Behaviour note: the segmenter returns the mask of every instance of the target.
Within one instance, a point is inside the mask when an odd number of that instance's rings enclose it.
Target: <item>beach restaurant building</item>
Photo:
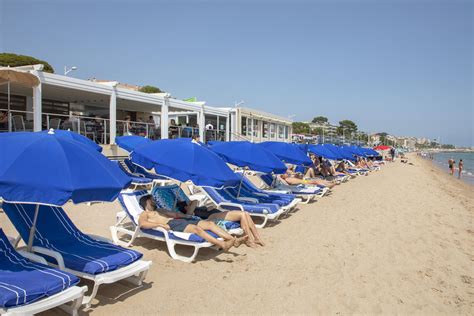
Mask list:
[[[52,128],[57,129],[69,129],[82,134],[103,145],[115,144],[116,136],[135,134],[155,139],[186,137],[199,134],[202,141],[211,141],[248,140],[257,142],[268,140],[291,141],[291,121],[271,114],[244,108],[224,108],[208,106],[205,102],[192,102],[175,99],[167,93],[144,93],[114,81],[84,80],[61,75],[42,72],[42,65],[34,65],[14,68],[0,68],[0,115],[7,118],[0,122],[0,132],[13,131],[38,131]],[[33,77],[23,80],[22,75]]]

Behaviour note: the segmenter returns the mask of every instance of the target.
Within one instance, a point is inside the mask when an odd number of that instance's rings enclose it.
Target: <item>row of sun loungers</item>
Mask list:
[[[270,221],[280,220],[296,209],[298,204],[314,202],[331,191],[327,187],[312,185],[291,185],[272,175],[247,171],[240,171],[236,173],[240,181],[240,186],[216,188],[188,186],[189,194],[185,193],[179,185],[171,183],[168,178],[154,174],[127,159],[115,162],[122,172],[132,179],[130,188],[121,192],[118,198],[123,210],[116,214],[116,223],[110,227],[112,241],[100,236],[85,234],[76,227],[61,207],[33,204],[2,202],[1,207],[19,233],[19,239],[8,238],[0,227],[0,315],[30,315],[60,307],[75,316],[81,306],[90,307],[101,285],[125,281],[137,286],[141,285],[151,265],[150,261],[143,260],[142,254],[129,248],[139,237],[164,242],[171,258],[185,262],[194,262],[200,249],[215,247],[196,234],[172,231],[163,228],[145,229],[140,228],[138,219],[143,210],[139,202],[142,196],[152,194],[159,208],[174,210],[177,201],[197,200],[201,206],[211,204],[220,211],[236,210],[249,213],[255,220],[257,227],[262,228]],[[217,219],[215,223],[233,235],[241,235],[243,231],[239,223]],[[177,245],[193,248],[191,254],[187,256],[176,252]],[[377,166],[370,170],[352,168],[350,173],[356,175],[365,174],[381,167]],[[25,251],[19,246],[20,238],[26,244],[33,237],[31,250]],[[78,286],[80,278],[90,280],[93,284],[90,292],[86,286]],[[260,187],[250,180],[250,176],[259,178],[264,186]],[[347,181],[351,176],[343,176],[339,181]]]

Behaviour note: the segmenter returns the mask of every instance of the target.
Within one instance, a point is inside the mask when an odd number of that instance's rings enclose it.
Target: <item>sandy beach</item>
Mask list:
[[[333,194],[313,204],[300,206],[291,216],[260,231],[268,246],[255,250],[243,246],[228,253],[205,250],[201,252],[196,263],[188,264],[172,260],[165,250],[164,244],[141,239],[133,248],[144,253],[145,260],[153,260],[153,265],[142,288],[134,288],[126,283],[102,286],[92,308],[83,314],[101,315],[204,314],[472,314],[474,310],[474,202],[473,187],[450,177],[429,162],[412,155],[409,160],[414,164],[392,163],[366,177],[359,177],[335,188]],[[73,221],[82,231],[110,237],[109,226],[114,223],[115,213],[121,209],[119,203],[83,205],[68,205],[66,209]],[[1,225],[9,235],[16,235],[5,214],[0,213]]]

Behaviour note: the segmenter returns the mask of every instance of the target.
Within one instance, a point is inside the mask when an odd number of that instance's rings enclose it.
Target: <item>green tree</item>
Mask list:
[[[312,123],[319,124],[323,124],[328,123],[328,118],[323,116],[318,116],[313,118]]]
[[[162,93],[163,91],[157,87],[149,85],[145,85],[139,89],[140,92],[147,93]]]
[[[440,148],[447,149],[455,149],[455,146],[451,144],[444,144],[440,146],[442,147]]]
[[[316,135],[323,135],[323,128],[319,127],[315,128],[311,130],[311,134]]]
[[[293,122],[292,125],[293,129],[293,133],[298,134],[309,134],[310,132],[310,128],[309,124],[301,122]]]
[[[353,121],[349,120],[342,120],[344,121],[340,121],[337,130],[338,135],[346,135],[346,137],[350,135],[352,135],[356,132],[357,132],[358,127],[357,126]]]
[[[14,53],[0,53],[0,66],[6,67],[8,66],[13,67],[30,65],[39,64],[43,64],[44,66],[43,72],[54,73],[53,67],[47,62],[30,56],[13,54]]]

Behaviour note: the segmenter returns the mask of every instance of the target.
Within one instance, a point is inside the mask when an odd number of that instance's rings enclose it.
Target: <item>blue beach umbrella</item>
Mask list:
[[[131,158],[132,162],[147,169],[154,169],[156,173],[171,178],[184,182],[189,180],[199,186],[221,187],[230,186],[235,186],[239,183],[239,179],[219,156],[204,146],[196,144],[190,141],[165,139],[156,141],[137,147],[131,154]]]
[[[365,151],[360,147],[353,145],[354,146],[350,146],[356,154],[357,155],[362,157],[366,157],[367,155]]]
[[[309,145],[308,147],[308,151],[324,158],[334,160],[340,159],[338,154],[336,154],[332,151],[326,146],[322,144],[317,144],[319,145]]]
[[[219,155],[225,161],[231,164],[241,167],[247,167],[251,170],[266,173],[272,173],[280,174],[285,173],[287,169],[280,159],[262,146],[246,141],[235,141],[233,142],[227,142],[217,143],[211,146],[210,149]]]
[[[380,154],[376,151],[371,148],[361,147],[361,149],[367,154],[365,155],[372,156],[380,156]]]
[[[312,161],[309,158],[306,153],[297,146],[288,143],[273,141],[267,141],[269,142],[264,142],[257,144],[263,147],[272,153],[284,162],[297,165],[311,165]]]
[[[354,160],[354,156],[350,153],[344,150],[342,147],[334,145],[335,144],[325,144],[326,147],[331,151],[337,155],[339,160],[345,159],[350,160]]]
[[[142,137],[143,136],[132,135],[128,135],[126,136],[122,136],[118,137],[117,136],[115,141],[118,146],[125,150],[129,152],[132,152],[135,148],[145,144],[153,141],[148,138]]]
[[[64,138],[76,141],[84,144],[99,152],[102,152],[103,148],[89,138],[75,132],[74,132],[67,130],[58,130],[50,129],[49,131],[45,130],[40,132],[43,133],[51,133],[56,137],[60,138]]]
[[[17,132],[15,133],[7,133],[0,135],[0,147],[2,151],[0,158],[0,197],[9,202],[36,204],[36,210],[33,224],[31,230],[28,246],[30,250],[34,235],[39,205],[49,205],[60,206],[71,200],[75,203],[98,201],[114,201],[122,189],[128,187],[131,181],[121,170],[104,156],[90,147],[74,140],[63,137],[56,137],[52,134],[45,133]]]
[[[340,150],[345,154],[348,160],[355,161],[356,159],[354,155],[355,155],[352,149],[351,149],[347,146],[339,146]]]
[[[343,147],[345,151],[350,153],[355,156],[365,156],[365,154],[359,150],[360,149],[356,146],[343,146]]]

